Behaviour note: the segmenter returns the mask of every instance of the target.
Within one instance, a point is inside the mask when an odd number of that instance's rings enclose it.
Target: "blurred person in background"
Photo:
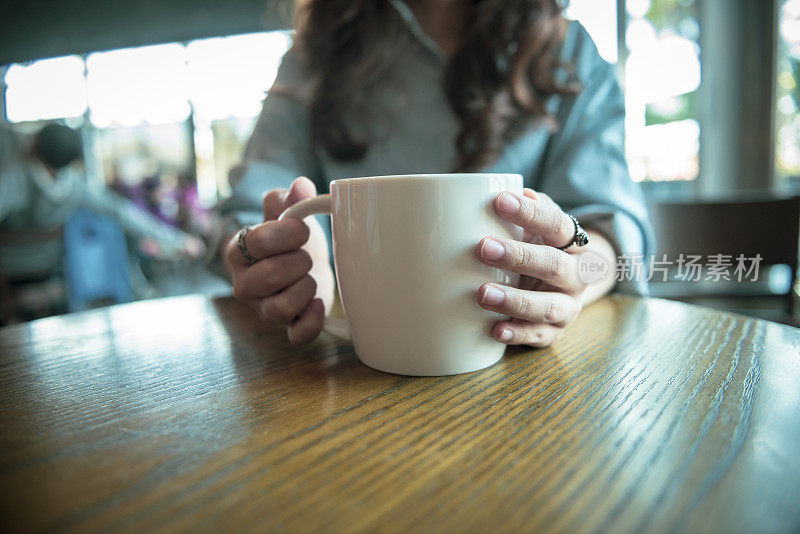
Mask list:
[[[0,161],[0,274],[9,283],[16,284],[45,279],[61,273],[64,242],[59,232],[76,211],[82,208],[114,218],[129,235],[147,244],[148,251],[164,256],[176,258],[184,257],[199,258],[204,252],[204,246],[200,240],[163,223],[120,196],[102,187],[95,188],[88,186],[82,166],[82,145],[80,133],[66,126],[50,122],[36,133],[29,150],[25,150],[12,133],[6,130],[0,140],[6,146],[13,146],[12,150],[4,149],[4,159]]]
[[[234,195],[219,209],[231,221],[220,254],[237,298],[254,309],[266,322],[284,324],[293,343],[311,342],[320,332],[325,308],[331,305],[334,287],[326,234],[315,219],[276,221],[281,212],[294,203],[326,191],[330,180],[347,177],[446,172],[493,172],[522,174],[526,188],[524,195],[499,195],[495,204],[498,215],[526,229],[526,242],[485,240],[476,245],[476,260],[525,275],[519,289],[485,284],[476,290],[477,304],[513,318],[496,324],[492,335],[502,343],[547,346],[577,317],[582,307],[614,288],[613,274],[587,285],[577,278],[577,257],[590,251],[613,263],[617,255],[644,256],[652,249],[652,232],[643,196],[629,175],[624,155],[624,102],[613,67],[604,61],[582,25],[564,20],[558,0],[310,0],[301,3],[294,46],[285,56],[245,152],[245,163],[231,174]],[[577,248],[578,227],[564,210],[580,219],[590,235],[588,247]],[[647,292],[644,278],[621,284],[623,291]],[[233,234],[237,224],[247,229]]]

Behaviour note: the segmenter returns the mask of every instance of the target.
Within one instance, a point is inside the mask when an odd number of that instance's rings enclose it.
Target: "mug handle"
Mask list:
[[[318,214],[331,214],[331,199],[330,194],[323,194],[299,202],[288,208],[278,217],[278,221],[288,218],[293,218],[301,220],[311,215]],[[344,339],[352,340],[350,327],[346,319],[344,319],[328,316],[324,316],[323,330],[331,334]]]

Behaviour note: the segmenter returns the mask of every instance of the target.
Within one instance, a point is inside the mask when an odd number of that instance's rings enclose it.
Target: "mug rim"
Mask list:
[[[522,175],[517,173],[497,173],[486,172],[482,173],[422,173],[370,176],[339,178],[330,182],[330,186],[340,183],[370,181],[381,181],[391,179],[414,180],[420,180],[425,181],[463,179],[481,180],[489,178],[518,178],[521,182],[523,179]]]

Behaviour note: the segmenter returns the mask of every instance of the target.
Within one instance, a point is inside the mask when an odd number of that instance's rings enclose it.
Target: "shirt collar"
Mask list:
[[[446,56],[432,38],[425,32],[414,13],[404,0],[387,0],[398,12],[407,24],[412,33],[423,46],[440,60],[446,63]]]

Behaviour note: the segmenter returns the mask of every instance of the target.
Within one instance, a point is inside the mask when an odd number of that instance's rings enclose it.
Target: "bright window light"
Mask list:
[[[87,77],[90,119],[96,127],[123,126],[135,126],[143,123],[158,124],[182,122],[190,115],[186,70],[186,49],[182,44],[168,44],[103,52],[90,54],[87,58]]]
[[[565,16],[570,19],[579,21],[586,29],[594,41],[601,56],[612,65],[618,61],[617,35],[616,0],[571,0],[565,12]]]
[[[6,86],[6,113],[8,121],[15,122],[44,120],[82,116],[87,105],[86,86],[84,79],[84,63],[80,56],[66,56],[36,61],[27,65],[11,64],[7,70],[4,78]]]
[[[193,41],[187,46],[191,101],[197,114],[212,120],[234,117],[246,118],[258,116],[266,92],[274,82],[281,60],[291,43],[290,32],[275,31]]]
[[[696,94],[701,82],[700,49],[698,39],[700,30],[695,0],[625,0],[628,18],[624,40],[629,53],[625,65],[626,148],[631,176],[637,181],[693,180],[697,177],[699,166],[699,124],[696,118]]]
[[[629,164],[631,175],[634,181],[650,180],[654,181],[691,180],[697,177],[700,128],[696,119],[685,120],[647,126],[639,129],[636,136],[629,136],[627,142],[628,152],[633,155],[630,159]]]
[[[783,6],[781,12],[780,32],[781,36],[789,46],[791,55],[800,59],[800,0],[787,0]]]
[[[779,12],[779,35],[776,83],[776,111],[775,115],[776,131],[775,148],[776,152],[775,167],[776,173],[780,178],[800,177],[800,0],[785,0]]]
[[[633,18],[638,18],[645,17],[649,11],[651,7],[651,0],[626,0],[626,8],[629,15]]]
[[[683,37],[664,31],[657,39],[653,33],[652,38],[643,36],[632,39],[628,36],[636,45],[631,47],[631,52],[626,65],[626,80],[629,86],[635,87],[635,93],[631,96],[645,103],[651,103],[693,92],[699,88],[701,77],[701,70],[697,47],[693,42]],[[650,25],[644,19],[631,23],[628,32],[643,25]]]

